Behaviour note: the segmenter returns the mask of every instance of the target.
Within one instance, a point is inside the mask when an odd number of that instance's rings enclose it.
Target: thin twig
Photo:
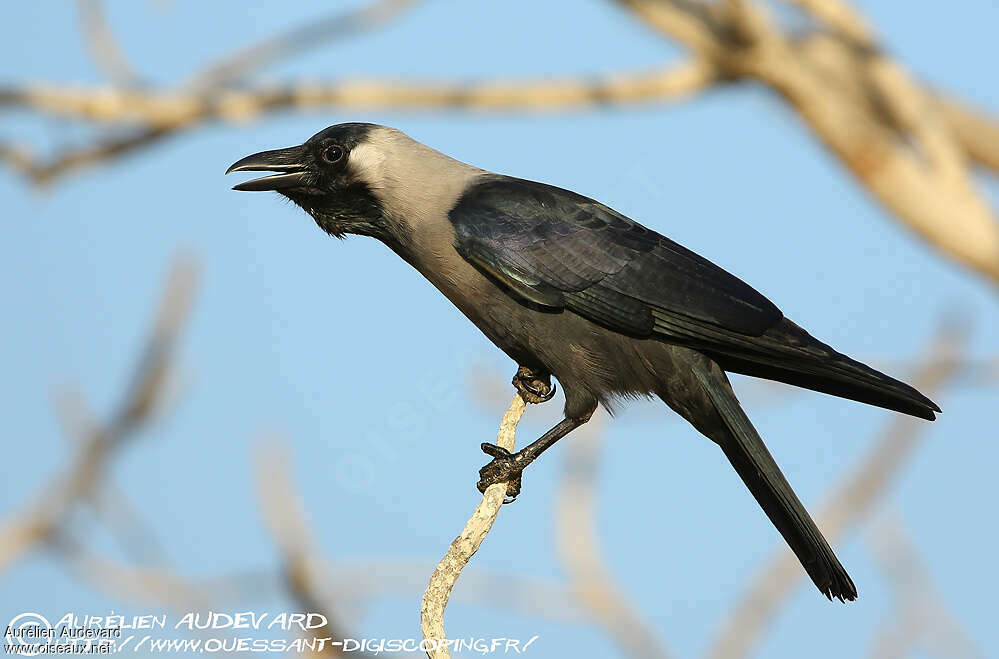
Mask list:
[[[308,82],[272,87],[170,91],[132,90],[34,85],[24,88],[0,88],[0,107],[29,109],[46,114],[111,124],[140,124],[126,130],[114,130],[81,147],[72,148],[48,157],[39,156],[22,146],[0,143],[0,160],[38,184],[46,184],[67,173],[145,148],[164,138],[212,121],[243,123],[261,115],[282,110],[359,109],[383,108],[422,111],[449,109],[483,112],[547,113],[601,106],[673,100],[689,96],[709,86],[716,76],[712,68],[694,60],[665,70],[585,79],[552,79],[475,83],[453,82],[418,82],[378,80],[331,83]]]
[[[950,126],[971,159],[999,175],[999,121],[983,112],[944,95],[939,95],[936,99],[939,111]]]
[[[995,123],[931,92],[878,49],[873,29],[846,0],[784,0],[806,11],[823,30],[791,38],[768,15],[765,3],[748,0],[616,0],[652,28],[690,48],[695,58],[675,70],[588,80],[495,82],[475,85],[451,82],[414,84],[381,80],[287,85],[253,89],[219,86],[277,58],[284,57],[357,28],[383,24],[407,5],[403,0],[385,0],[358,12],[319,21],[249,47],[205,69],[195,80],[215,87],[180,85],[169,91],[69,88],[39,85],[0,88],[0,106],[117,125],[118,129],[98,136],[87,144],[42,157],[21,145],[0,143],[0,159],[36,183],[47,183],[66,173],[148,147],[162,138],[213,121],[245,121],[266,112],[317,107],[526,112],[578,110],[609,104],[632,104],[674,99],[732,81],[753,79],[773,89],[797,111],[819,140],[829,148],[884,207],[937,250],[999,284],[999,221],[968,172],[969,159],[997,170],[999,150]]]
[[[427,652],[431,659],[449,659],[451,655],[447,646],[444,624],[444,613],[453,587],[465,566],[478,549],[491,528],[506,497],[507,483],[497,483],[487,488],[481,500],[459,536],[453,542],[431,576],[421,604],[421,627],[425,641],[428,645]],[[525,402],[518,393],[514,397],[502,419],[496,444],[512,453],[514,449],[516,429],[525,409]]]
[[[156,409],[175,345],[188,314],[195,287],[197,270],[192,260],[180,259],[175,262],[169,276],[155,325],[140,356],[129,386],[107,424],[94,430],[91,437],[78,448],[76,457],[66,470],[41,489],[30,504],[0,526],[0,574],[33,547],[51,540],[76,508],[78,502],[89,497],[101,485],[103,475],[113,454],[146,423]]]
[[[849,4],[838,0],[784,0],[789,4],[796,6],[810,15],[818,22],[844,37],[860,45],[872,45],[875,40],[872,30],[866,19]]]
[[[123,550],[130,556],[143,562],[164,564],[168,563],[166,552],[157,540],[155,531],[131,501],[129,494],[117,488],[111,475],[107,473],[100,488],[94,489],[84,501],[90,505],[96,518],[104,524]],[[75,390],[66,390],[53,397],[53,407],[71,447],[75,450],[86,444],[87,440],[99,431],[99,422],[89,409],[81,393]],[[145,424],[149,425],[154,421],[151,416]]]
[[[82,34],[94,60],[107,77],[118,86],[127,87],[138,85],[139,77],[124,55],[108,23],[103,0],[77,0],[80,17]]]
[[[395,19],[415,4],[416,0],[380,0],[362,8],[338,12],[332,16],[318,20],[314,19],[284,32],[243,48],[211,64],[195,75],[186,86],[197,89],[207,89],[236,82],[252,71],[292,55],[302,53],[341,38],[357,36],[363,32],[381,27]]]
[[[660,659],[670,656],[658,637],[632,603],[615,582],[601,551],[596,523],[595,483],[603,415],[599,414],[580,430],[570,443],[563,484],[556,501],[556,542],[559,556],[569,578],[570,588],[593,621],[608,632],[624,656],[640,659]]]
[[[77,86],[69,87],[38,83],[20,87],[0,87],[0,107],[30,110],[49,115],[112,124],[134,122],[176,130],[206,121],[244,122],[266,112],[287,109],[317,109],[390,108],[411,110],[452,108],[473,111],[553,112],[583,109],[596,105],[628,104],[681,98],[700,91],[716,80],[714,68],[696,60],[691,60],[668,68],[587,78],[556,78],[500,80],[479,82],[461,81],[348,80],[335,82],[312,81],[271,86],[214,89],[201,91],[183,89],[168,91]]]
[[[872,47],[860,48],[854,40],[825,40],[818,50],[810,39],[789,40],[766,15],[765,4],[741,0],[709,5],[689,0],[629,0],[622,2],[649,25],[671,39],[677,40],[720,69],[722,79],[753,79],[770,87],[791,105],[819,138],[869,191],[902,222],[938,250],[999,285],[999,223],[981,191],[972,182],[955,130],[942,116],[930,93],[916,83],[900,65]],[[832,2],[807,2],[808,7],[831,6]],[[833,62],[841,68],[831,75],[828,67]],[[830,58],[830,51],[839,48],[843,53]]]
[[[337,623],[333,607],[325,597],[317,591],[317,585],[329,583],[328,570],[317,549],[302,502],[293,485],[287,453],[272,446],[261,446],[257,451],[256,468],[259,503],[272,536],[279,547],[282,558],[285,581],[292,596],[306,612],[322,614],[326,619],[326,624],[310,633],[315,637],[342,641],[346,635]],[[323,653],[332,656],[346,656],[342,646],[325,643],[322,647]]]
[[[945,604],[898,515],[880,517],[876,524],[871,525],[867,537],[875,557],[892,587],[896,602],[896,615],[898,622],[893,626],[899,629],[912,647],[920,646],[939,657],[966,657],[970,659],[979,659],[985,655],[967,634],[958,620]]]

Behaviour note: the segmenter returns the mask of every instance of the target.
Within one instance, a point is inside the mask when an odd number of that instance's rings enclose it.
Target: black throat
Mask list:
[[[396,240],[389,227],[379,202],[366,184],[355,181],[338,181],[332,186],[333,192],[317,188],[295,189],[282,193],[314,218],[318,226],[331,236],[342,239],[348,234],[371,236],[391,245]]]

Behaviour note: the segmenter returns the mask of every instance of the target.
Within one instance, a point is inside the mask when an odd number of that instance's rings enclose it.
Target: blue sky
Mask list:
[[[194,577],[274,566],[276,553],[259,515],[252,478],[252,448],[261,437],[283,437],[324,552],[334,563],[378,560],[436,562],[479,499],[473,484],[485,457],[477,447],[495,434],[500,410],[484,410],[467,390],[470,369],[505,386],[516,367],[408,266],[373,240],[330,241],[304,214],[272,195],[235,193],[222,173],[231,162],[254,151],[299,143],[328,124],[359,120],[392,125],[441,151],[484,168],[560,185],[598,199],[712,259],[765,293],[792,319],[849,355],[876,362],[909,362],[930,341],[943,314],[958,308],[969,325],[972,354],[993,356],[999,337],[994,289],[933,253],[872,202],[775,96],[751,84],[675,104],[537,117],[431,112],[317,112],[273,115],[246,125],[207,125],[134,156],[68,177],[47,190],[33,189],[11,171],[0,172],[5,238],[0,244],[0,302],[6,318],[0,352],[0,409],[6,477],[0,481],[0,516],[15,512],[67,459],[67,445],[51,408],[52,392],[78,386],[102,415],[112,407],[141,343],[170,260],[179,250],[195,254],[202,263],[202,286],[178,355],[181,396],[169,415],[123,452],[112,470],[115,483],[147,517],[176,569]],[[717,449],[660,404],[634,404],[607,426],[599,478],[599,528],[609,565],[650,625],[679,657],[697,655],[780,538]],[[682,54],[608,3],[467,3],[428,1],[386,29],[266,69],[260,80],[592,74],[649,68]],[[902,518],[946,603],[988,655],[999,651],[992,597],[999,579],[988,566],[999,552],[999,533],[989,520],[996,497],[995,389],[960,387],[936,397],[945,411],[879,508]],[[174,3],[108,2],[113,27],[134,66],[154,84],[169,85],[196,71],[204,61],[328,11],[325,3]],[[999,5],[981,0],[938,6],[873,0],[861,4],[889,47],[917,76],[999,113],[993,66]],[[892,413],[804,392],[748,411],[796,490],[811,509],[862,458]],[[860,532],[837,547],[862,596],[852,605],[829,604],[804,580],[759,649],[759,657],[859,655],[895,602]],[[0,5],[3,82],[98,83],[70,5],[52,1]],[[552,505],[566,447],[556,447],[528,472],[522,498],[505,509],[474,563],[483,568],[551,580],[561,575],[552,540]],[[34,554],[0,576],[0,624],[21,611],[157,612],[97,593],[43,554]],[[538,656],[612,656],[613,645],[594,629],[475,607],[453,606],[447,624],[456,635],[540,637]],[[360,634],[405,637],[418,633],[418,596],[377,600],[361,619]],[[79,128],[16,113],[4,115],[0,138],[38,145],[70,141],[82,134]],[[553,422],[561,404],[529,409],[519,437],[531,439]],[[243,608],[280,610],[286,602],[265,599]],[[442,406],[427,391],[453,391]]]

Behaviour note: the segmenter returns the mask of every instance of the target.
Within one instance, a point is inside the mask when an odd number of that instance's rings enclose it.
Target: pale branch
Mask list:
[[[77,0],[82,33],[87,47],[100,70],[113,82],[118,86],[127,87],[135,86],[139,81],[139,77],[123,53],[108,23],[103,0]]]
[[[115,131],[98,139],[95,143],[81,147],[69,148],[50,158],[37,157],[24,147],[0,143],[0,161],[18,171],[36,185],[46,184],[71,171],[116,158],[150,145],[173,133],[170,129],[160,127],[131,129],[126,131]]]
[[[207,609],[217,610],[244,606],[250,602],[277,600],[287,595],[287,580],[284,569],[276,570],[264,568],[197,578],[187,577],[169,568],[129,564],[92,551],[81,543],[73,542],[70,535],[70,542],[59,542],[49,545],[81,581],[110,596],[140,606],[152,606],[179,612]],[[523,616],[569,624],[582,624],[590,619],[580,607],[575,595],[560,583],[510,574],[467,568],[462,572],[460,585],[453,591],[449,602],[488,608],[499,608]],[[382,558],[331,563],[324,567],[325,576],[315,572],[311,588],[318,593],[335,593],[338,608],[348,608],[352,619],[364,605],[377,601],[411,598],[414,594],[422,595],[426,588],[427,574],[435,566],[421,561],[405,562],[390,556]]]
[[[339,39],[355,37],[364,32],[382,27],[399,17],[406,10],[416,4],[416,0],[379,0],[364,7],[338,12],[328,18],[314,19],[286,31],[245,47],[212,63],[193,76],[186,86],[195,89],[207,89],[237,82],[253,71],[292,55],[299,54]]]
[[[282,85],[198,90],[181,89],[164,91],[95,86],[63,86],[38,83],[17,87],[0,87],[0,107],[33,111],[48,115],[109,124],[136,124],[174,130],[204,121],[244,122],[270,111],[289,109],[337,108],[432,110],[452,108],[474,111],[558,112],[598,105],[628,104],[685,97],[700,91],[716,80],[715,69],[699,61],[692,60],[670,67],[641,72],[614,74],[589,78],[578,77],[500,80],[477,82],[454,81],[350,80],[335,82],[307,81]]]
[[[341,640],[347,637],[338,624],[334,608],[326,596],[318,592],[317,585],[329,583],[328,569],[316,546],[303,504],[294,486],[287,453],[274,446],[260,446],[255,459],[259,503],[268,527],[281,553],[285,582],[291,595],[305,612],[323,614],[328,622],[312,635]],[[324,644],[323,653],[330,656],[347,656],[341,645]]]
[[[33,85],[22,88],[0,88],[0,107],[28,109],[50,115],[130,127],[114,129],[83,146],[73,147],[47,157],[36,155],[22,145],[0,144],[0,160],[38,184],[46,184],[67,173],[147,147],[165,137],[211,122],[246,122],[266,113],[284,110],[353,109],[406,109],[411,111],[453,109],[475,112],[549,113],[601,106],[672,100],[692,95],[708,87],[715,79],[714,68],[692,60],[667,69],[586,79],[579,78],[493,81],[478,83],[363,80],[334,83],[306,82],[269,87],[196,90],[159,91],[135,89],[67,87]]]
[[[877,51],[876,44],[857,44],[853,39],[825,40],[823,49],[812,48],[809,40],[785,38],[778,25],[768,18],[763,3],[735,0],[709,6],[684,0],[630,0],[623,2],[645,22],[719,68],[721,79],[749,79],[761,82],[780,94],[796,111],[831,152],[837,156],[874,197],[926,241],[965,266],[999,284],[999,223],[980,191],[972,183],[964,157],[967,146],[959,145],[956,132],[932,99],[932,94],[911,80],[901,66]],[[830,48],[834,46],[849,52],[830,58]],[[830,62],[846,68],[830,76]],[[843,3],[811,3],[808,7],[829,7]],[[817,53],[826,57],[821,62],[813,59]]]
[[[973,108],[945,95],[936,95],[938,110],[947,122],[969,157],[979,164],[999,175],[999,121],[979,110]]]
[[[668,657],[669,653],[640,613],[616,583],[601,550],[596,522],[596,494],[594,490],[603,415],[599,414],[579,430],[569,443],[564,479],[556,500],[555,527],[558,554],[567,574],[570,588],[593,622],[605,630],[618,646],[624,656],[640,659],[654,659]]]
[[[208,65],[194,75],[188,83],[179,86],[177,94],[195,94],[236,82],[254,70],[290,55],[300,53],[333,40],[385,25],[414,4],[416,0],[380,0],[366,7],[338,13],[331,17],[310,22],[241,49]],[[149,146],[184,127],[191,127],[195,122],[180,124],[145,120],[136,122],[126,118],[112,119],[112,123],[137,124],[101,135],[88,144],[63,150],[51,157],[41,158],[23,145],[0,144],[0,161],[20,172],[35,184],[45,184],[70,171],[99,163]],[[138,79],[119,50],[108,25],[101,0],[78,0],[84,37],[95,59],[115,84],[114,89],[138,88]],[[19,95],[16,91],[0,89],[0,108]]]
[[[719,56],[722,52],[719,46],[724,28],[717,18],[717,10],[715,6],[698,0],[615,0],[617,4],[623,6],[657,31],[686,45],[702,59],[710,61]]]
[[[230,587],[219,580],[206,580],[195,582],[164,568],[140,566],[116,561],[92,550],[74,534],[64,532],[50,547],[63,565],[79,580],[113,597],[138,605],[153,605],[175,612],[210,610],[214,607],[238,604],[241,598],[231,593],[221,596]]]
[[[461,573],[461,583],[455,586],[448,603],[506,610],[525,617],[577,624],[588,621],[588,616],[580,607],[575,595],[562,583],[509,573],[503,573],[467,567]],[[402,562],[395,558],[386,557],[353,562],[339,562],[331,567],[331,584],[327,590],[338,593],[339,599],[359,603],[366,603],[379,599],[398,598],[409,600],[414,593],[424,594],[427,584],[427,574],[436,567],[420,561]]]
[[[444,613],[452,590],[462,571],[482,543],[492,526],[506,497],[507,483],[497,483],[487,488],[480,502],[460,534],[452,543],[432,574],[421,603],[421,627],[425,641],[429,644],[427,652],[430,659],[449,659],[451,655],[446,643],[447,638],[444,625]],[[510,452],[514,452],[516,428],[525,410],[525,402],[518,393],[514,397],[502,419],[496,444]]]
[[[885,515],[871,525],[866,535],[873,554],[891,586],[896,602],[896,627],[900,628],[911,647],[920,646],[929,653],[939,657],[979,659],[985,656],[945,604],[898,515]]]
[[[246,572],[196,580],[186,578],[167,569],[138,566],[119,562],[89,549],[81,538],[84,534],[73,531],[62,531],[47,547],[59,559],[56,564],[66,569],[73,577],[103,593],[138,606],[153,606],[182,615],[197,611],[219,611],[244,606],[246,601],[261,598],[261,592],[274,593],[278,591],[270,575]],[[204,640],[214,637],[211,629],[195,629],[188,633]]]
[[[875,37],[871,27],[863,16],[848,3],[837,0],[784,0],[789,4],[797,7],[812,17],[815,21],[847,39],[859,45],[871,45],[875,43]]]
[[[875,632],[867,656],[871,659],[906,659],[913,648],[915,639],[912,635],[905,622],[899,622],[893,618],[883,621]]]
[[[115,88],[74,88],[40,85],[0,88],[0,106],[113,125],[118,127],[87,144],[42,157],[19,145],[0,145],[0,159],[36,183],[46,183],[63,174],[147,147],[164,137],[212,121],[245,121],[266,112],[323,107],[524,112],[565,111],[604,105],[664,101],[694,94],[712,85],[754,79],[779,93],[798,113],[814,133],[882,205],[935,248],[994,282],[999,282],[999,222],[968,173],[968,159],[998,170],[999,156],[995,123],[951,101],[940,99],[913,80],[901,66],[880,52],[872,29],[860,13],[841,0],[784,0],[802,9],[823,30],[791,39],[768,15],[765,4],[748,0],[616,0],[656,31],[689,47],[696,57],[672,70],[588,79],[472,83],[365,81],[297,84],[249,89],[217,84],[234,80],[266,63],[346,33],[344,26],[375,27],[399,14],[408,2],[385,0],[367,8],[301,27],[238,52],[207,68],[190,84],[164,91]],[[216,88],[204,87],[205,81],[215,81]]]
[[[195,287],[197,270],[192,261],[182,259],[177,261],[171,271],[154,327],[139,358],[129,386],[107,424],[94,429],[90,437],[77,448],[76,455],[70,465],[42,488],[24,509],[0,525],[0,574],[32,548],[53,539],[75,511],[78,504],[89,497],[100,487],[109,462],[117,450],[147,422],[159,403],[165,378],[179,334],[187,318]]]
[[[905,460],[910,457],[917,446],[922,432],[929,429],[928,422],[897,414],[891,421],[866,458],[831,494],[816,516],[817,524],[831,544],[836,544],[858,520],[864,516],[885,493],[897,475]],[[797,560],[786,546],[781,546],[750,583],[747,591],[733,609],[711,646],[708,655],[714,659],[734,659],[748,656],[779,608],[805,574]],[[954,373],[953,365],[960,362],[959,355],[964,349],[966,338],[955,326],[946,323],[927,351],[926,364],[916,375],[912,384],[929,396],[941,391]]]
[[[131,501],[129,494],[116,487],[111,474],[106,474],[100,487],[93,490],[82,502],[90,505],[96,518],[103,523],[122,549],[133,558],[147,563],[151,562],[163,564],[167,562],[166,552],[156,539],[156,534]],[[91,413],[81,393],[75,390],[64,390],[55,395],[52,404],[70,448],[74,450],[86,445],[87,440],[99,431],[99,424],[95,415]],[[160,392],[157,408],[162,413],[165,394]],[[151,416],[146,421],[146,426],[151,426],[155,419]]]

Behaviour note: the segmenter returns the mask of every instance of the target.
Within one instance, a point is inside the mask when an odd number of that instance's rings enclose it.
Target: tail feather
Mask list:
[[[730,462],[772,522],[785,539],[819,590],[829,598],[836,597],[842,601],[857,599],[856,587],[846,571],[794,492],[743,410],[723,373],[716,367],[709,371],[695,366],[694,373],[714,406],[723,423],[708,430],[709,436],[720,445]]]
[[[761,336],[743,339],[745,345],[733,346],[732,351],[717,345],[703,351],[711,356],[724,370],[778,381],[885,408],[929,420],[935,420],[935,413],[942,411],[935,403],[912,387],[842,354],[816,339],[791,321],[784,319]]]

